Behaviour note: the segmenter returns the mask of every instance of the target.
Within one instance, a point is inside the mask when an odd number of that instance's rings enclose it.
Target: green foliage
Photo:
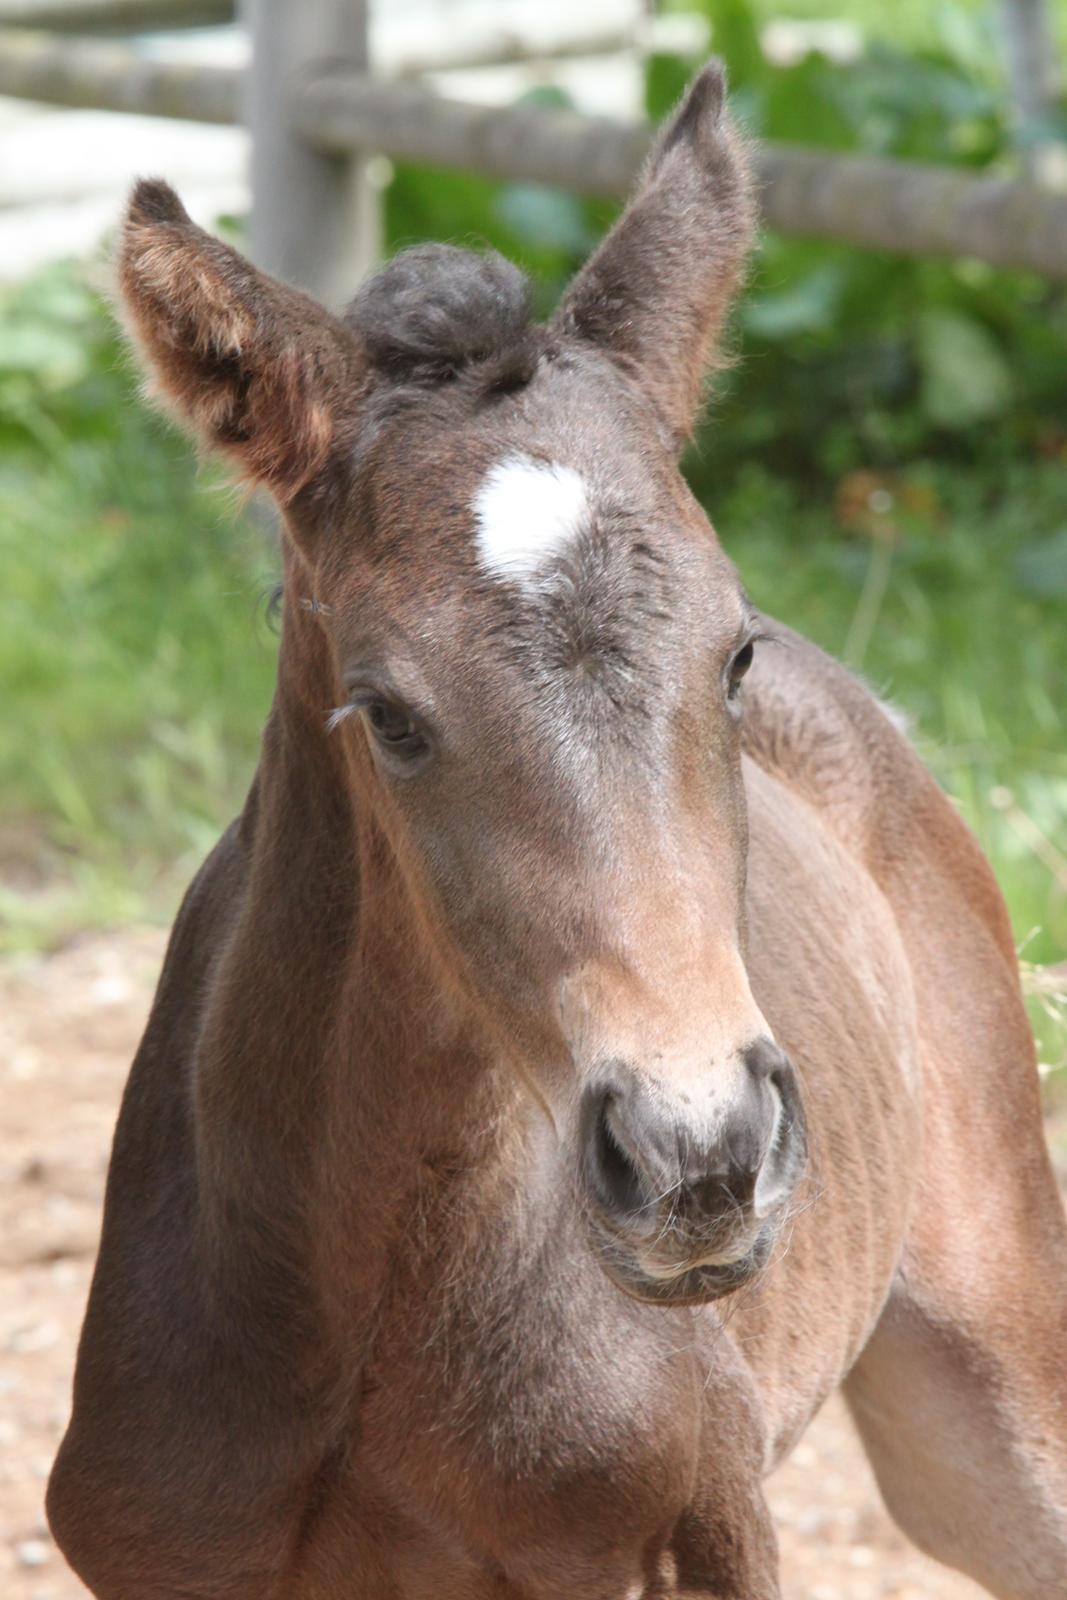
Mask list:
[[[1067,369],[1067,303],[1062,292],[1026,276],[1001,273],[974,261],[914,260],[773,235],[766,239],[741,317],[742,362],[722,386],[706,451],[727,474],[755,458],[814,485],[859,465],[899,466],[921,452],[986,465],[991,447],[1005,459],[1035,451],[1062,423],[1063,372]],[[1001,76],[990,8],[940,0],[911,48],[876,36],[856,60],[842,64],[814,51],[788,66],[774,65],[754,45],[770,8],[746,0],[703,0],[693,5],[711,24],[712,44],[729,66],[735,109],[752,135],[832,150],[996,171],[1013,159],[1010,109]],[[646,86],[650,114],[664,115],[695,63],[659,58],[651,65]],[[802,4],[780,10],[812,15]]]
[[[385,233],[388,252],[430,238],[473,248],[494,248],[520,264],[532,277],[536,315],[549,315],[571,273],[590,251],[614,216],[614,207],[536,184],[499,184],[472,174],[442,171],[413,163],[398,163],[385,196]]]
[[[1051,436],[1063,436],[1063,374],[1067,367],[1067,299],[1038,278],[1000,272],[974,261],[913,260],[821,242],[767,235],[740,315],[737,339],[745,358],[720,379],[697,487],[706,494],[754,459],[814,489],[857,466],[901,466],[920,453],[988,467],[991,450],[1004,461],[1045,449]],[[1013,159],[1011,119],[988,8],[942,0],[910,34],[920,42],[905,47],[881,37],[870,12],[874,40],[855,61],[842,64],[814,51],[786,67],[769,62],[760,48],[760,25],[773,13],[811,14],[810,8],[742,0],[696,0],[690,6],[710,23],[713,46],[728,62],[734,110],[753,135],[835,150],[997,171]],[[392,248],[427,236],[495,246],[519,260],[533,275],[538,309],[543,315],[613,214],[612,207],[531,185],[504,185],[405,163],[387,194],[387,239]],[[672,108],[698,62],[661,52],[647,63],[645,97],[648,115],[659,119]]]
[[[0,672],[6,714],[0,721],[0,883],[0,942],[17,944],[54,936],[79,922],[139,912],[158,894],[159,863],[183,877],[213,839],[223,816],[241,802],[269,693],[274,646],[256,611],[271,564],[265,540],[234,517],[230,495],[199,475],[187,444],[144,408],[108,310],[74,270],[57,267],[0,298]]]
[[[916,358],[920,374],[920,405],[932,424],[946,429],[968,428],[1003,414],[1013,398],[1013,381],[1008,361],[986,327],[957,310],[941,306],[932,306],[922,311],[917,319]]]

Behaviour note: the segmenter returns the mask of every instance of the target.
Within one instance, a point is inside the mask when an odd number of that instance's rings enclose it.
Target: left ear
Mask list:
[[[142,351],[158,393],[206,446],[228,454],[246,480],[267,486],[284,507],[325,465],[363,379],[366,363],[354,333],[309,297],[257,270],[236,251],[194,225],[171,188],[158,180],[141,180],[132,195],[118,246],[118,277],[129,329]]]
[[[565,296],[555,323],[561,331],[599,346],[630,374],[657,407],[679,446],[686,439],[699,413],[704,374],[714,360],[719,333],[746,264],[754,236],[755,210],[751,179],[739,139],[725,111],[725,76],[721,64],[713,61],[696,76],[653,152],[642,185],[595,254],[579,273]]]

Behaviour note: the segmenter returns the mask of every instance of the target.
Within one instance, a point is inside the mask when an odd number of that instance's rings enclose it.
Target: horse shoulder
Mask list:
[[[124,1093],[109,1175],[101,1246],[81,1342],[72,1418],[49,1485],[48,1512],[57,1541],[75,1569],[98,1596],[264,1595],[293,1518],[278,1483],[291,1493],[292,1471],[276,1399],[254,1391],[264,1364],[238,1328],[216,1325],[205,1291],[199,1254],[192,1092],[193,1067],[211,975],[241,899],[245,867],[238,823],[225,833],[188,891],[174,928],[152,1012]]]
[[[772,643],[760,653],[753,671],[745,734],[746,749],[752,760],[811,806],[896,905],[905,902],[924,878],[932,884],[932,920],[948,915],[944,900],[962,902],[1011,964],[1015,960],[1009,919],[995,877],[975,837],[917,754],[906,733],[905,718],[871,692],[863,682],[808,641],[777,624],[771,624]]]
[[[772,1276],[763,1305],[740,1311],[773,1421],[778,1370],[783,1398],[777,1436],[787,1444],[806,1420],[807,1392],[818,1401],[836,1367],[844,1373],[863,1345],[919,1228],[954,1234],[952,1188],[972,1165],[986,1172],[996,1148],[1016,1150],[1022,1200],[1048,1189],[1033,1059],[1008,915],[993,874],[974,836],[884,708],[859,680],[804,641],[781,629],[781,647],[765,648],[746,688],[746,773],[752,832],[749,866],[750,973],[758,1001],[803,1074],[813,1152],[813,1203],[794,1222],[788,1253]],[[804,1345],[812,1382],[796,1383],[795,1330],[774,1312],[780,1297],[801,1294],[812,1325]]]

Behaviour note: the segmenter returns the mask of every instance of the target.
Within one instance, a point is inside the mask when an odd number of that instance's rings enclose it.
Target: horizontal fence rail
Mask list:
[[[1004,268],[1028,269],[1053,278],[1067,278],[1067,196],[1037,187],[1024,179],[983,175],[886,159],[832,154],[798,146],[764,143],[755,151],[765,222],[774,229],[911,255],[969,255]],[[649,148],[653,131],[644,125],[527,104],[498,108],[446,99],[421,86],[339,71],[317,72],[295,86],[286,110],[295,130],[314,150],[337,155],[372,152],[475,171],[496,178],[540,182],[586,193],[620,196],[630,188]],[[164,65],[117,43],[6,29],[0,33],[0,94],[63,105],[233,124],[242,120],[242,74],[235,69]]]
[[[386,29],[376,43],[382,55],[375,69],[388,77],[410,77],[456,69],[537,63],[622,52],[635,47],[634,25],[600,21],[568,29],[554,38],[529,38],[502,21],[486,23],[477,36],[436,38],[430,48],[414,43],[412,37]],[[0,0],[0,28],[117,35],[230,24],[240,19],[236,0]]]
[[[173,29],[229,23],[235,20],[236,10],[235,0],[0,0],[0,27],[44,28],[68,31],[81,29],[134,32],[155,29]]]
[[[142,55],[123,43],[6,28],[0,31],[0,94],[76,109],[95,109],[230,125],[242,121],[242,74],[236,69],[189,64],[166,64]]]

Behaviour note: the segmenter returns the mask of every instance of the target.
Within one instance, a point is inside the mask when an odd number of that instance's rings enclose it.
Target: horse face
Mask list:
[[[362,291],[342,322],[261,274],[193,226],[163,185],[141,185],[130,212],[120,264],[127,306],[163,389],[198,430],[271,488],[286,511],[292,557],[287,605],[308,607],[325,632],[332,679],[320,737],[340,743],[356,811],[431,947],[443,985],[540,1102],[567,1154],[604,1270],[634,1295],[666,1300],[706,1299],[734,1287],[762,1263],[803,1159],[803,1121],[791,1066],[773,1041],[749,988],[743,959],[746,820],[740,754],[743,684],[760,626],[676,462],[751,229],[746,175],[722,112],[722,80],[710,69],[699,77],[654,157],[644,188],[574,284],[551,328],[530,326],[522,276],[498,259],[435,247],[400,256]]]
[[[475,400],[460,427],[458,395],[382,428],[362,462],[348,511],[362,559],[327,554],[315,575],[342,687],[331,736],[347,742],[356,788],[373,811],[458,989],[538,1095],[567,1144],[605,1268],[632,1292],[665,1299],[702,1298],[734,1286],[763,1261],[802,1157],[801,1117],[792,1068],[774,1044],[749,988],[743,959],[746,815],[740,763],[745,673],[758,646],[759,623],[644,400],[604,356],[563,342],[547,344],[520,390]]]

